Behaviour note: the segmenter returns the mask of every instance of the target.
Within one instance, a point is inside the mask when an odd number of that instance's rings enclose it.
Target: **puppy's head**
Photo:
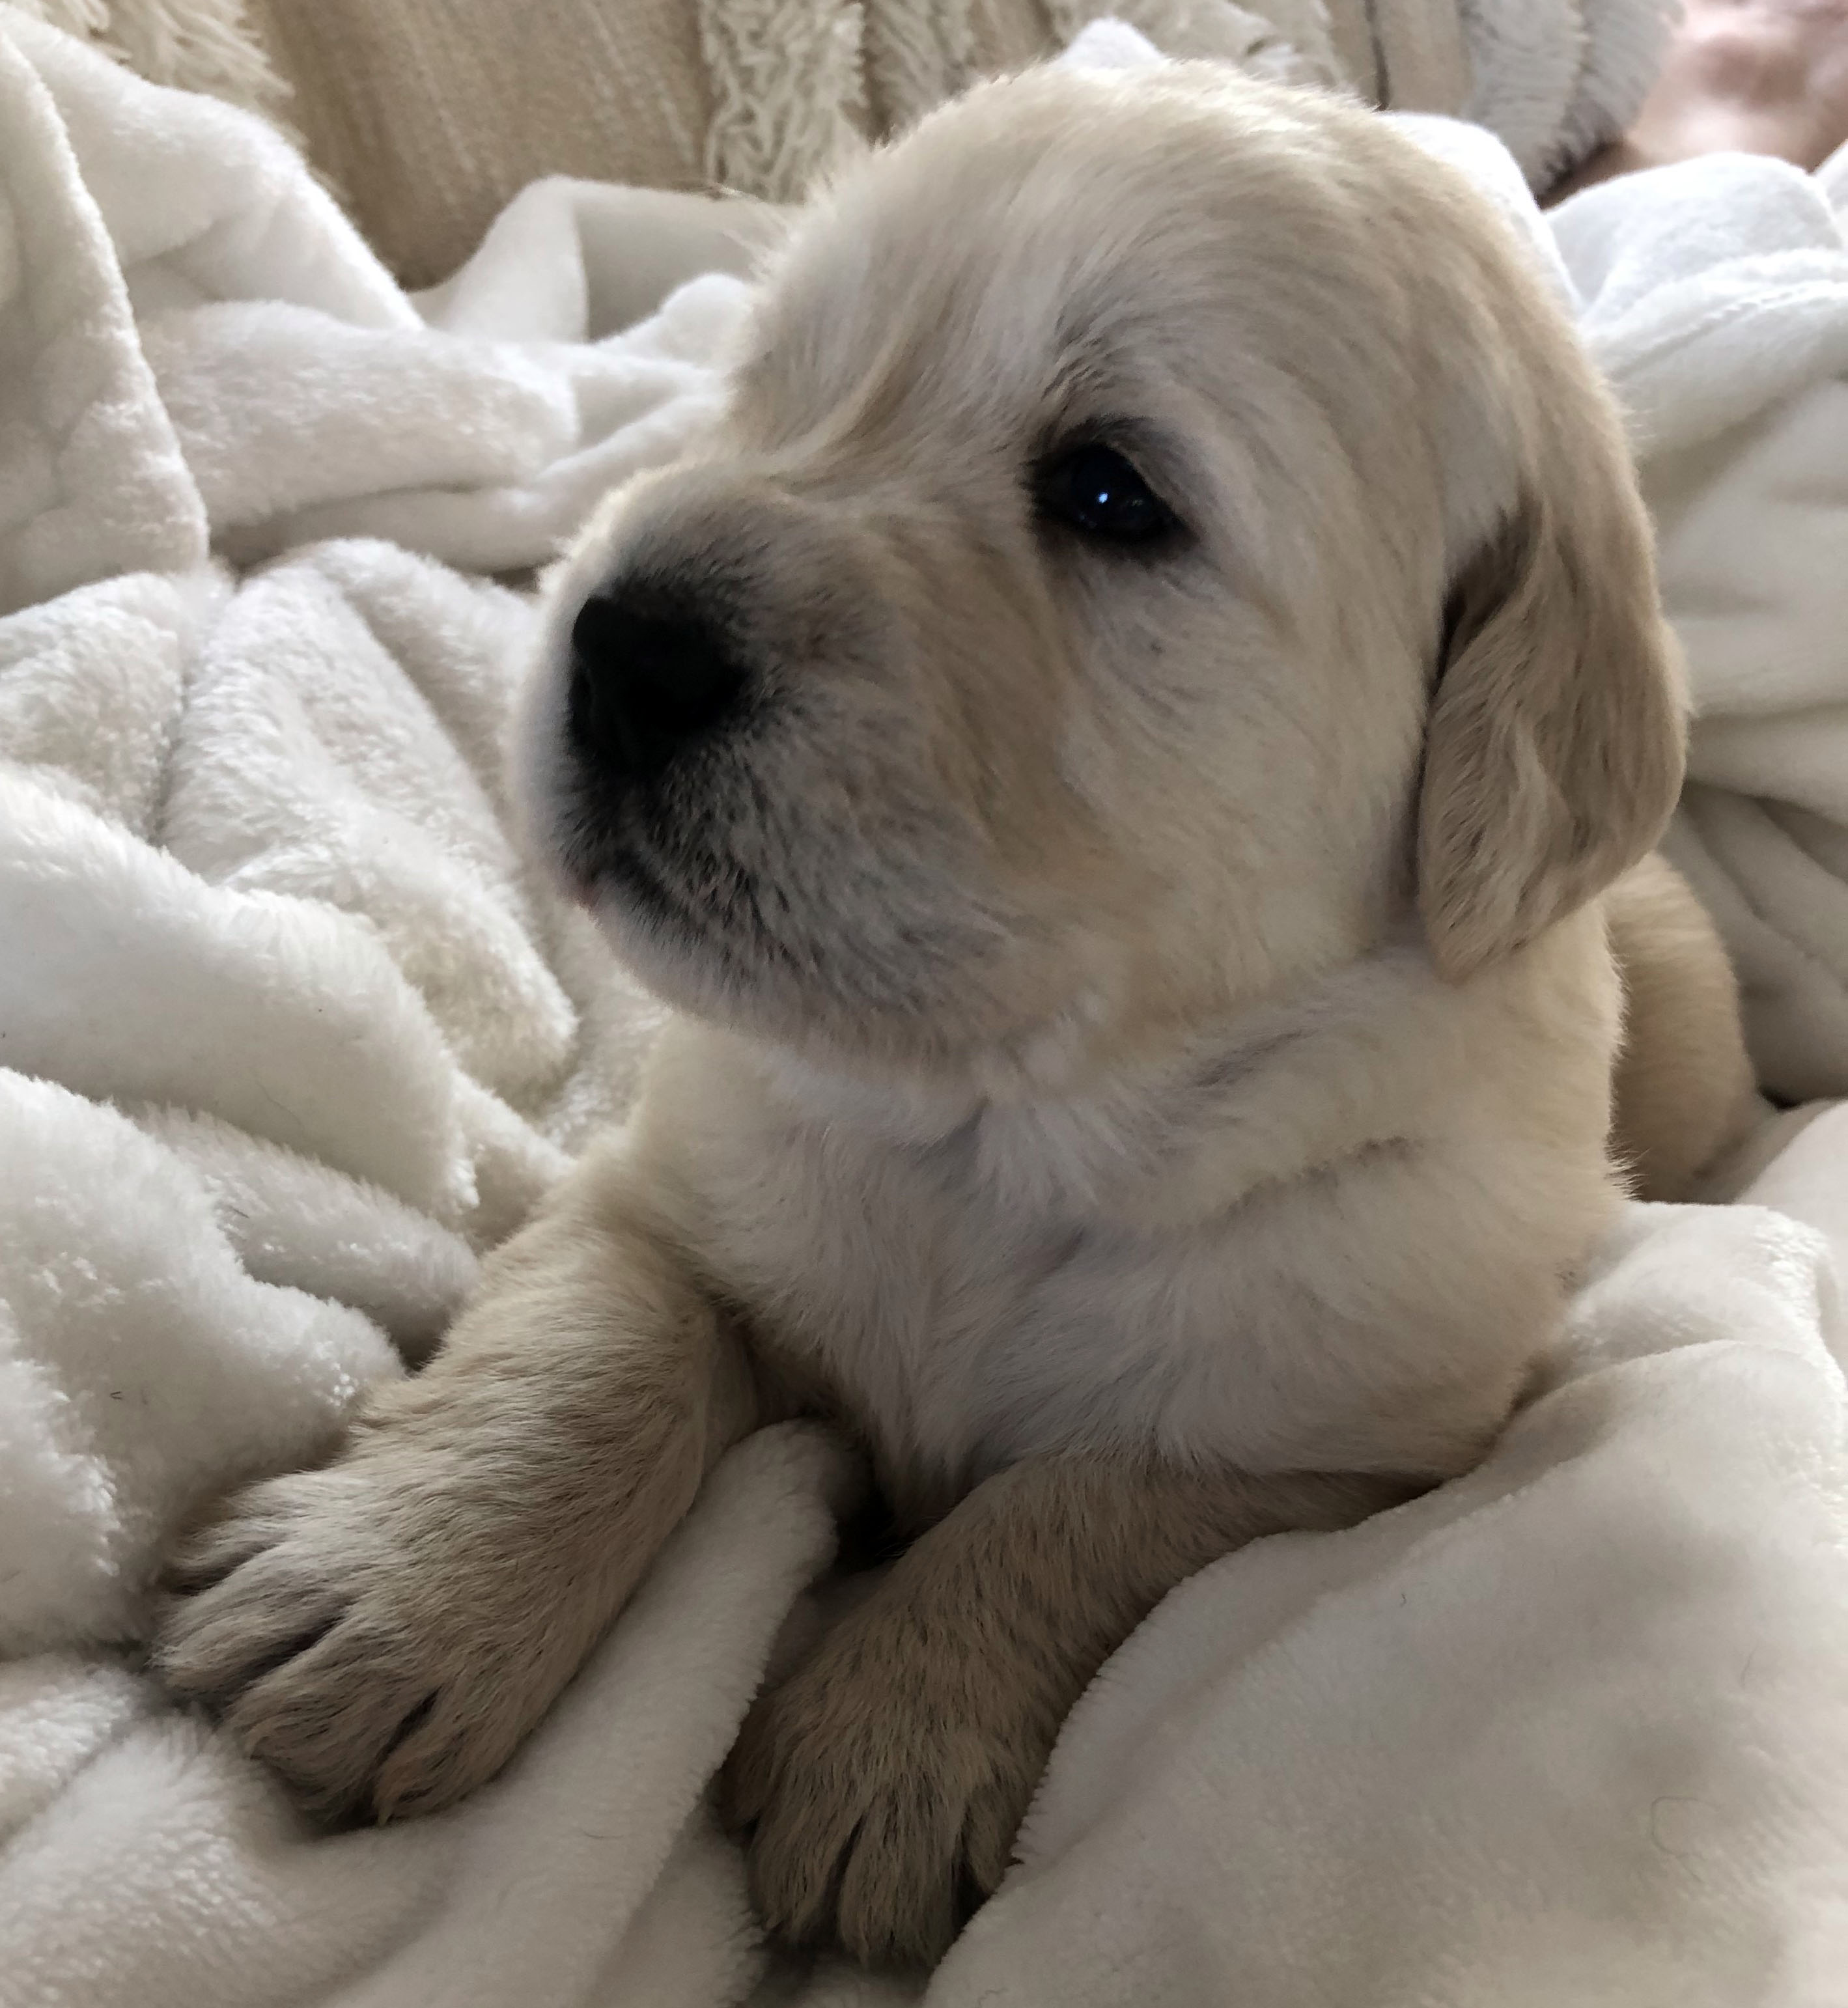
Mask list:
[[[646,980],[692,1011],[866,1059],[1061,1076],[1303,980],[1421,923],[1441,969],[1461,980],[1584,901],[1654,842],[1680,780],[1679,690],[1656,600],[1648,534],[1614,416],[1568,330],[1485,204],[1389,126],[1332,101],[1186,65],[1133,80],[1045,72],[981,89],[857,171],[803,224],[768,285],[720,426],[700,454],[615,494],[557,573],[523,728],[525,787],[543,846]]]

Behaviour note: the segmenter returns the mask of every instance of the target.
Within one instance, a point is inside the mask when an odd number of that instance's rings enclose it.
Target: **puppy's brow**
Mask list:
[[[1164,429],[1136,412],[1147,400],[1151,382],[1146,360],[1094,327],[1075,327],[1062,330],[1044,401],[1048,425],[1066,433],[1082,429],[1122,447],[1172,456],[1178,444]]]
[[[1088,321],[1069,311],[1062,316],[1054,336],[1055,363],[1050,387],[1055,395],[1099,394],[1130,375],[1128,361],[1120,345]]]

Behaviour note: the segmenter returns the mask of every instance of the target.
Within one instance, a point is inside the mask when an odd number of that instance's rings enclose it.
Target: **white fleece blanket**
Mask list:
[[[174,1516],[199,1493],[313,1453],[366,1380],[426,1351],[474,1272],[593,1125],[620,1108],[648,1018],[584,929],[528,878],[510,836],[496,748],[528,603],[473,574],[537,564],[610,479],[670,454],[701,422],[746,295],[724,267],[758,222],[673,199],[553,184],[522,197],[458,281],[418,302],[401,295],[279,141],[219,105],[154,90],[0,5],[0,2001],[9,2008],[496,2008],[914,1999],[919,1989],[767,1965],[702,1795],[788,1612],[827,1556],[836,1452],[803,1430],[768,1432],[733,1455],[571,1695],[502,1780],[450,1815],[400,1829],[320,1840],[213,1733],[169,1712],[133,1667],[150,1573]],[[1848,1450],[1828,1241],[1770,1212],[1638,1211],[1585,1299],[1556,1384],[1473,1479],[1348,1536],[1263,1543],[1185,1586],[1113,1661],[1071,1722],[1023,1840],[1020,1868],[931,1984],[932,2003],[1296,2004],[1839,2003],[1848,1958]],[[1659,242],[1673,176],[1580,200],[1556,220],[1570,283],[1655,456],[1708,448],[1712,479],[1675,490],[1754,529],[1751,470],[1796,400],[1839,391],[1844,275],[1825,207],[1797,177],[1729,168],[1751,200],[1702,182],[1679,170],[1693,203]],[[1814,627],[1804,684],[1734,678],[1789,757],[1705,774],[1754,813],[1827,718],[1766,692],[1843,694]],[[1848,1242],[1848,1115],[1821,1118],[1765,1175],[1765,1197]],[[1752,615],[1816,620],[1814,577],[1783,574]],[[1546,249],[1506,158],[1451,130]],[[1845,464],[1816,458],[1787,496],[1822,518]],[[1847,1079],[1848,1043],[1819,1018],[1814,1048]],[[210,553],[276,560],[239,579]],[[1768,212],[1804,240],[1766,252]]]
[[[1719,920],[1741,973],[1754,1054],[1767,1087],[1793,1101],[1848,1092],[1848,258],[1841,223],[1848,201],[1848,148],[1814,177],[1772,160],[1718,156],[1588,189],[1554,212],[1551,224],[1581,295],[1591,345],[1625,404],[1659,533],[1664,594],[1687,652],[1698,714],[1684,806],[1668,847]]]

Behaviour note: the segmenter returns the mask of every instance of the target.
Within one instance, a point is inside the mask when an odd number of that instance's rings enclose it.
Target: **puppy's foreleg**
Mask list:
[[[751,1871],[759,1906],[772,1930],[800,1941],[836,1936],[855,1956],[870,1960],[933,1961],[948,1945],[966,1911],[995,1888],[1062,1720],[1104,1660],[1172,1586],[1219,1555],[1270,1532],[1344,1526],[1407,1496],[1412,1487],[1393,1480],[1311,1474],[1257,1478],[1234,1472],[1195,1473],[1112,1458],[1076,1455],[1027,1460],[988,1479],[914,1546],[871,1596],[829,1633],[815,1656],[755,1706],[728,1768],[726,1792],[733,1820],[753,1827]]]
[[[316,1812],[384,1818],[441,1807],[493,1775],[534,1726],[632,1589],[719,1452],[754,1423],[756,1402],[743,1350],[656,1229],[622,1161],[606,1152],[575,1171],[535,1219],[486,1265],[480,1289],[424,1372],[369,1394],[345,1448],[325,1469],[260,1483],[229,1501],[180,1553],[155,1662],[176,1695],[204,1701]]]

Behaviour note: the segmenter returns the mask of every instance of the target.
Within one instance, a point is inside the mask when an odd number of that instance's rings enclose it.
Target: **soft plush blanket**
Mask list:
[[[1558,241],[1582,292],[1593,348],[1626,404],[1660,539],[1664,592],[1687,652],[1698,708],[1687,790],[1667,850],[1694,883],[1725,933],[1744,985],[1748,1030],[1765,1085],[1786,1099],[1843,1094],[1848,1081],[1848,263],[1840,221],[1848,211],[1848,148],[1812,178],[1777,161],[1719,156],[1590,189],[1554,213]]]
[[[584,1676],[502,1780],[451,1813],[399,1829],[320,1838],[209,1727],[171,1713],[135,1664],[152,1571],[174,1518],[203,1492],[316,1452],[366,1379],[422,1357],[491,1245],[627,1094],[649,1012],[520,860],[501,782],[498,744],[531,606],[501,574],[539,564],[607,483],[674,451],[701,422],[747,297],[741,270],[761,214],[577,186],[534,189],[450,286],[407,299],[274,135],[218,105],[155,90],[0,5],[0,2001],[10,2008],[444,2008],[914,2000],[925,1986],[768,1964],[703,1794],[785,1623],[828,1557],[842,1452],[807,1430],[768,1431],[733,1453]],[[1110,1663],[1067,1727],[1007,1886],[928,1985],[933,2003],[1491,2004],[1834,2004],[1848,1968],[1848,1424],[1828,1235],[1848,1241],[1846,1117],[1822,1116],[1763,1178],[1783,1211],[1638,1209],[1602,1259],[1549,1387],[1475,1477],[1348,1535],[1264,1542],[1184,1586]],[[1700,691],[1716,705],[1697,749],[1708,798],[1786,831],[1790,806],[1839,829],[1836,798],[1779,796],[1848,692],[1839,649],[1715,682],[1712,635],[1821,619],[1807,570],[1706,627],[1691,604],[1758,532],[1753,471],[1818,439],[1843,363],[1848,263],[1811,185],[1768,165],[1696,168],[1580,199],[1543,226],[1507,157],[1458,128],[1426,129],[1496,188],[1570,294],[1630,404],[1659,493],[1687,498],[1667,544]],[[1767,561],[1825,518],[1841,457],[1791,477]],[[1848,1047],[1825,1010],[1800,1020],[1810,1061],[1839,1087]],[[1725,764],[1727,692],[1783,755]],[[1723,896],[1739,862],[1690,816]],[[1734,526],[1696,557],[1701,511]],[[1776,939],[1776,901],[1752,893],[1752,919]]]

